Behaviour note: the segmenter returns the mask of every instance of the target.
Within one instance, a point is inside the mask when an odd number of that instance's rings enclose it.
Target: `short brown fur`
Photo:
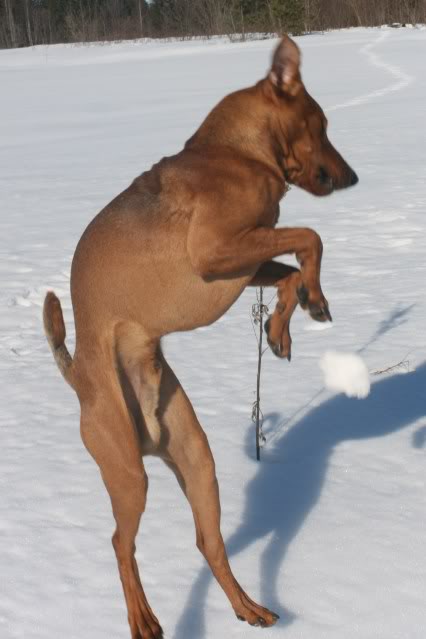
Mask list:
[[[285,36],[276,50],[268,76],[252,87],[229,95],[216,106],[179,154],[164,159],[139,177],[91,222],[79,242],[72,264],[71,289],[76,329],[76,350],[72,359],[65,346],[65,328],[59,301],[52,292],[46,296],[44,311],[45,330],[60,370],[77,393],[81,406],[81,438],[98,465],[111,499],[116,525],[113,541],[128,611],[132,639],[159,639],[163,632],[145,597],[134,555],[134,543],[145,504],[148,483],[142,459],[147,454],[159,455],[173,471],[192,507],[198,545],[229,600],[237,617],[253,625],[272,626],[279,617],[251,600],[232,576],[220,530],[220,506],[214,463],[208,442],[187,397],[161,351],[160,338],[167,334],[210,324],[224,314],[248,285],[276,286],[278,293],[278,305],[267,325],[269,343],[277,356],[290,358],[289,320],[298,303],[320,322],[331,318],[320,285],[322,246],[319,235],[307,228],[274,228],[278,220],[279,202],[291,182],[319,196],[356,183],[357,177],[327,139],[325,114],[304,89],[300,74],[300,53],[294,42]],[[301,270],[272,260],[285,253],[296,254]]]

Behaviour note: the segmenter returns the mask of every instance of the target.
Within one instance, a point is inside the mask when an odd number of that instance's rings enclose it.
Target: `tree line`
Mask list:
[[[371,26],[393,23],[426,23],[426,0],[152,0],[148,2],[144,0],[0,0],[0,48],[5,48],[69,42],[107,41],[148,37],[170,37],[187,38],[197,36],[229,35],[238,34],[241,39],[248,33],[277,33],[288,32],[294,35],[315,31],[356,26]]]

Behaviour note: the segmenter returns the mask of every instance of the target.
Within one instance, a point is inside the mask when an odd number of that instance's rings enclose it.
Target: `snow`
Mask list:
[[[426,218],[424,105],[426,100],[425,29],[357,29],[300,38],[307,87],[329,114],[331,138],[360,176],[358,187],[320,200],[293,188],[282,204],[281,225],[314,227],[324,239],[322,283],[334,320],[331,330],[311,330],[312,323],[299,309],[292,321],[293,355],[291,365],[266,352],[263,362],[261,403],[266,441],[260,464],[255,461],[253,425],[250,418],[255,389],[257,346],[249,317],[256,291],[248,289],[227,315],[211,327],[165,339],[165,353],[185,387],[206,430],[215,456],[222,501],[223,529],[235,575],[250,594],[282,616],[267,636],[291,639],[423,639],[426,630],[425,479],[426,406],[425,257]],[[0,584],[0,637],[7,639],[106,638],[123,639],[129,636],[125,608],[110,539],[113,529],[110,504],[96,467],[80,442],[78,401],[56,370],[42,331],[41,307],[45,291],[53,287],[64,305],[70,348],[74,338],[69,289],[70,262],[81,231],[97,211],[141,172],[163,156],[178,151],[208,111],[226,93],[257,81],[266,72],[273,44],[271,40],[232,44],[218,39],[207,42],[125,43],[108,46],[58,46],[0,52],[1,99],[0,107],[0,386],[2,390],[0,500],[1,575]],[[239,623],[196,549],[191,513],[172,475],[159,460],[146,459],[150,483],[147,508],[137,541],[139,566],[147,595],[167,634],[174,639],[259,636],[261,630]],[[404,359],[411,370],[402,376],[397,370],[374,376],[370,395],[362,401],[326,390],[317,363],[327,350],[359,354],[370,370],[385,370]],[[273,307],[273,292],[264,295]]]
[[[343,392],[349,397],[354,397],[361,399],[367,397],[370,391],[370,382],[368,368],[360,356],[353,353],[344,353],[329,350],[325,353],[321,359],[319,364],[324,376],[324,384],[327,389],[338,392]]]

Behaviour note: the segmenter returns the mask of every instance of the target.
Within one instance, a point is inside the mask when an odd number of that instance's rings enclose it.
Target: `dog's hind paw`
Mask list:
[[[279,615],[273,613],[269,612],[268,619],[261,616],[251,616],[251,615],[247,618],[241,615],[236,615],[238,620],[244,622],[248,622],[250,626],[256,627],[260,627],[264,628],[274,626],[278,619],[279,619]]]
[[[278,615],[252,601],[242,590],[241,592],[241,598],[240,605],[234,609],[237,618],[241,621],[246,621],[250,626],[269,627],[275,625],[280,616]]]

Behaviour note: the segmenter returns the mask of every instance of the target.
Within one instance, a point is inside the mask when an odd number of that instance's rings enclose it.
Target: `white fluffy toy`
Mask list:
[[[327,351],[320,360],[320,367],[324,374],[324,382],[326,387],[331,390],[344,393],[349,397],[354,397],[362,399],[368,396],[370,391],[370,381],[368,369],[361,357],[355,354],[332,351]]]

